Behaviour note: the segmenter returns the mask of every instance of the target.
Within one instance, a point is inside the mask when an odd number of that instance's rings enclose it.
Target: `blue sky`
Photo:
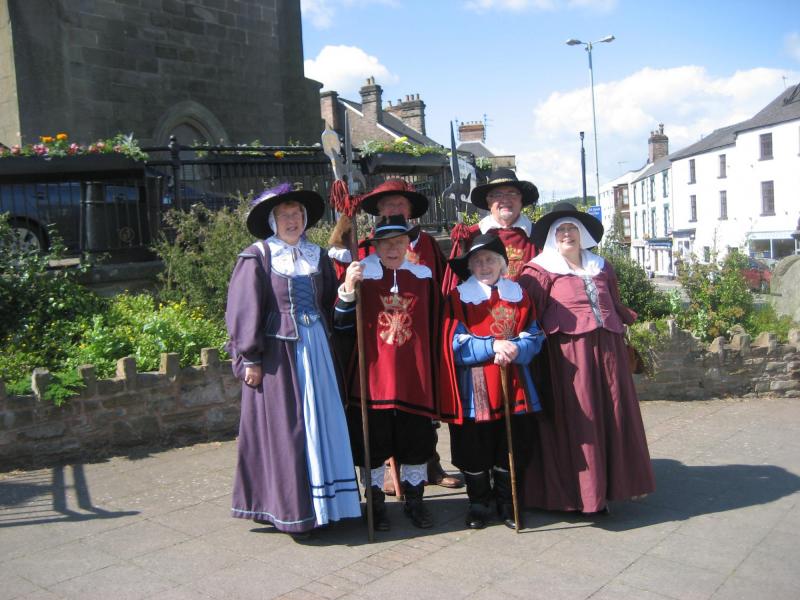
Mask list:
[[[800,0],[725,1],[709,0],[653,2],[614,0],[301,0],[306,74],[348,98],[359,100],[358,89],[371,74],[384,89],[384,102],[417,93],[426,104],[427,134],[449,146],[449,121],[488,120],[487,145],[498,154],[516,154],[519,174],[537,183],[544,199],[577,195],[581,187],[579,130],[586,131],[588,193],[594,193],[594,157],[588,59],[583,47],[564,45],[569,37],[591,42],[613,33],[615,42],[595,45],[593,55],[601,183],[646,163],[648,134],[663,122],[673,152],[718,128],[750,117],[790,85],[800,83]]]

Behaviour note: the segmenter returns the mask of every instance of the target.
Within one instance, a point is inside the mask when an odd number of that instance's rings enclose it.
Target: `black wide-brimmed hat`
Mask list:
[[[420,230],[419,226],[410,227],[403,215],[392,215],[394,216],[384,217],[379,220],[374,229],[371,237],[364,240],[359,244],[363,248],[376,241],[386,240],[401,236],[407,236],[411,239],[416,239]]]
[[[506,168],[500,168],[490,173],[487,183],[476,187],[472,191],[470,197],[471,202],[474,206],[488,211],[487,194],[495,188],[502,186],[511,186],[516,188],[522,193],[522,206],[535,205],[539,197],[539,193],[537,187],[529,181],[519,180],[513,170]]]
[[[544,248],[550,227],[557,219],[568,217],[576,219],[584,225],[591,236],[599,243],[602,238],[604,231],[604,227],[601,221],[588,213],[580,211],[571,203],[566,201],[557,203],[552,210],[544,215],[534,224],[531,235],[531,239],[538,249]]]
[[[469,269],[469,260],[472,255],[481,250],[485,250],[494,252],[501,256],[507,264],[508,260],[504,242],[495,234],[488,233],[475,237],[468,251],[463,254],[447,261],[453,271],[462,281],[467,279],[471,273]]]
[[[249,233],[262,240],[274,234],[269,222],[269,214],[279,204],[292,201],[297,202],[304,206],[306,213],[306,230],[314,226],[324,214],[325,204],[323,199],[318,193],[308,190],[295,190],[290,183],[282,183],[275,187],[266,190],[251,202],[249,211],[246,218],[246,225]]]
[[[362,197],[360,207],[367,213],[375,216],[379,216],[378,204],[381,199],[387,196],[394,195],[399,195],[408,199],[411,206],[411,213],[409,218],[414,219],[419,218],[427,212],[429,205],[429,201],[425,195],[417,191],[413,185],[401,179],[388,179],[370,192]]]

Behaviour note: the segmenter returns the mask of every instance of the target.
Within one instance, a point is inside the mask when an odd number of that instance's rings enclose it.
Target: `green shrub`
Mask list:
[[[140,371],[159,370],[161,353],[174,352],[179,354],[181,367],[199,363],[201,348],[212,347],[221,349],[227,337],[223,321],[209,318],[199,308],[190,306],[186,300],[156,306],[155,301],[149,294],[130,295],[124,294],[116,297],[105,315],[95,315],[91,324],[84,332],[83,338],[75,354],[69,361],[73,367],[83,364],[95,364],[99,378],[114,375],[117,359],[127,356],[134,356]]]
[[[598,253],[611,263],[616,273],[622,303],[638,313],[640,320],[654,320],[667,315],[670,311],[670,301],[666,294],[658,290],[643,268],[630,258],[626,247],[615,245],[601,248]]]
[[[224,318],[228,284],[238,253],[254,242],[254,237],[246,230],[245,219],[250,199],[242,197],[236,210],[227,209],[211,211],[201,205],[197,205],[187,212],[172,210],[165,217],[165,223],[174,230],[174,235],[163,235],[154,248],[164,263],[164,270],[160,277],[163,284],[161,298],[174,303],[184,299],[192,306],[201,307],[209,317],[220,320]]]
[[[715,255],[709,263],[689,262],[680,269],[678,277],[683,289],[689,300],[689,309],[677,311],[674,315],[679,326],[690,331],[695,335],[705,341],[710,341],[717,337],[726,335],[735,324],[746,326],[754,310],[753,297],[741,272],[747,265],[746,257],[736,251],[730,251],[721,264],[716,261]]]
[[[791,316],[785,315],[778,315],[772,304],[765,304],[754,309],[752,313],[747,320],[745,328],[750,335],[754,337],[763,332],[770,332],[775,333],[777,338],[780,343],[787,343],[789,330],[800,326],[792,320]]]

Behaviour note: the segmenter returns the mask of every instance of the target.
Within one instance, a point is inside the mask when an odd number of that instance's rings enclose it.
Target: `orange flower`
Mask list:
[[[285,157],[285,152],[283,151],[276,151],[274,154],[275,157],[279,159],[281,159]]]
[[[52,143],[54,140],[54,138],[50,136],[41,136],[40,139],[42,143]]]
[[[66,140],[68,139],[68,135],[65,133],[58,133],[56,136],[56,140],[63,141],[61,140]]]

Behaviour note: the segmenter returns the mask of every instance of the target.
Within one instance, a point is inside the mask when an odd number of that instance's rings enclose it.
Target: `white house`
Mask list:
[[[672,164],[672,230],[673,252],[686,257],[692,254],[707,262],[715,252],[722,258],[730,248],[740,248],[757,258],[778,259],[796,252],[799,244],[791,235],[797,228],[800,215],[800,84],[786,90],[751,119],[716,130],[698,142],[669,156]]]

